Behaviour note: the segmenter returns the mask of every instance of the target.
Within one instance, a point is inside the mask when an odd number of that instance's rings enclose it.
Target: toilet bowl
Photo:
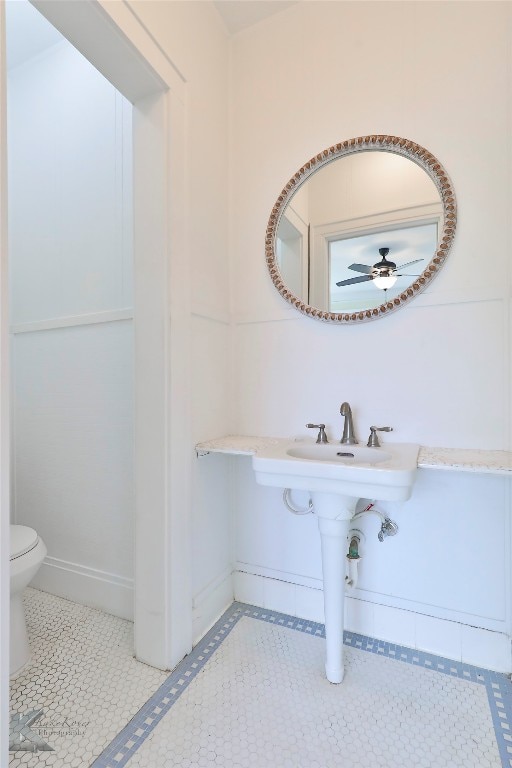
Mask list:
[[[45,544],[35,531],[27,526],[17,525],[10,525],[10,677],[14,676],[20,673],[30,659],[30,650],[22,601],[23,591],[34,577],[40,567],[47,552]]]

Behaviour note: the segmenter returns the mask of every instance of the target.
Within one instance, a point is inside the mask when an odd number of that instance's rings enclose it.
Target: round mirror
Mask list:
[[[329,322],[351,323],[375,319],[396,310],[423,290],[441,267],[449,252],[456,227],[456,206],[454,193],[446,172],[432,154],[413,142],[397,137],[376,135],[352,139],[329,148],[306,163],[285,186],[272,211],[266,233],[266,260],[274,284],[284,298],[305,314]]]

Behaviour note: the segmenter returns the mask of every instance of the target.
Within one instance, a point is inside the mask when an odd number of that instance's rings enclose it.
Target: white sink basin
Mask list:
[[[391,459],[391,454],[382,448],[376,449],[358,445],[343,445],[339,444],[308,444],[304,445],[300,444],[287,449],[287,455],[296,458],[306,459],[314,461],[329,461],[338,464],[349,464],[351,465],[363,462],[369,464],[373,464]]]
[[[404,501],[410,497],[417,467],[419,445],[391,443],[379,448],[372,448],[360,445],[343,445],[339,443],[319,444],[305,440],[300,442],[290,441],[264,449],[252,458],[257,483],[264,485],[347,496],[354,498],[367,498],[381,500]]]

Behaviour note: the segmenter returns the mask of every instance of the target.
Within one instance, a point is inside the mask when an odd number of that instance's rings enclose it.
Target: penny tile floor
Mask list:
[[[11,709],[14,714],[43,710],[31,728],[54,751],[11,752],[10,768],[44,766],[75,768],[263,768],[486,768],[512,768],[512,684],[504,675],[346,632],[346,678],[340,686],[330,685],[324,677],[324,626],[235,602],[204,638],[170,675],[137,662],[132,655],[132,625],[128,622],[35,590],[26,590],[26,609],[34,656],[32,665],[12,683]]]

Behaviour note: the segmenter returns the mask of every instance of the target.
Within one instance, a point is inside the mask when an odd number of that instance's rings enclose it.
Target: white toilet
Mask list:
[[[20,673],[29,660],[30,654],[22,597],[23,591],[34,577],[42,563],[47,551],[45,544],[35,531],[27,526],[17,525],[10,525],[10,677],[14,676]]]

